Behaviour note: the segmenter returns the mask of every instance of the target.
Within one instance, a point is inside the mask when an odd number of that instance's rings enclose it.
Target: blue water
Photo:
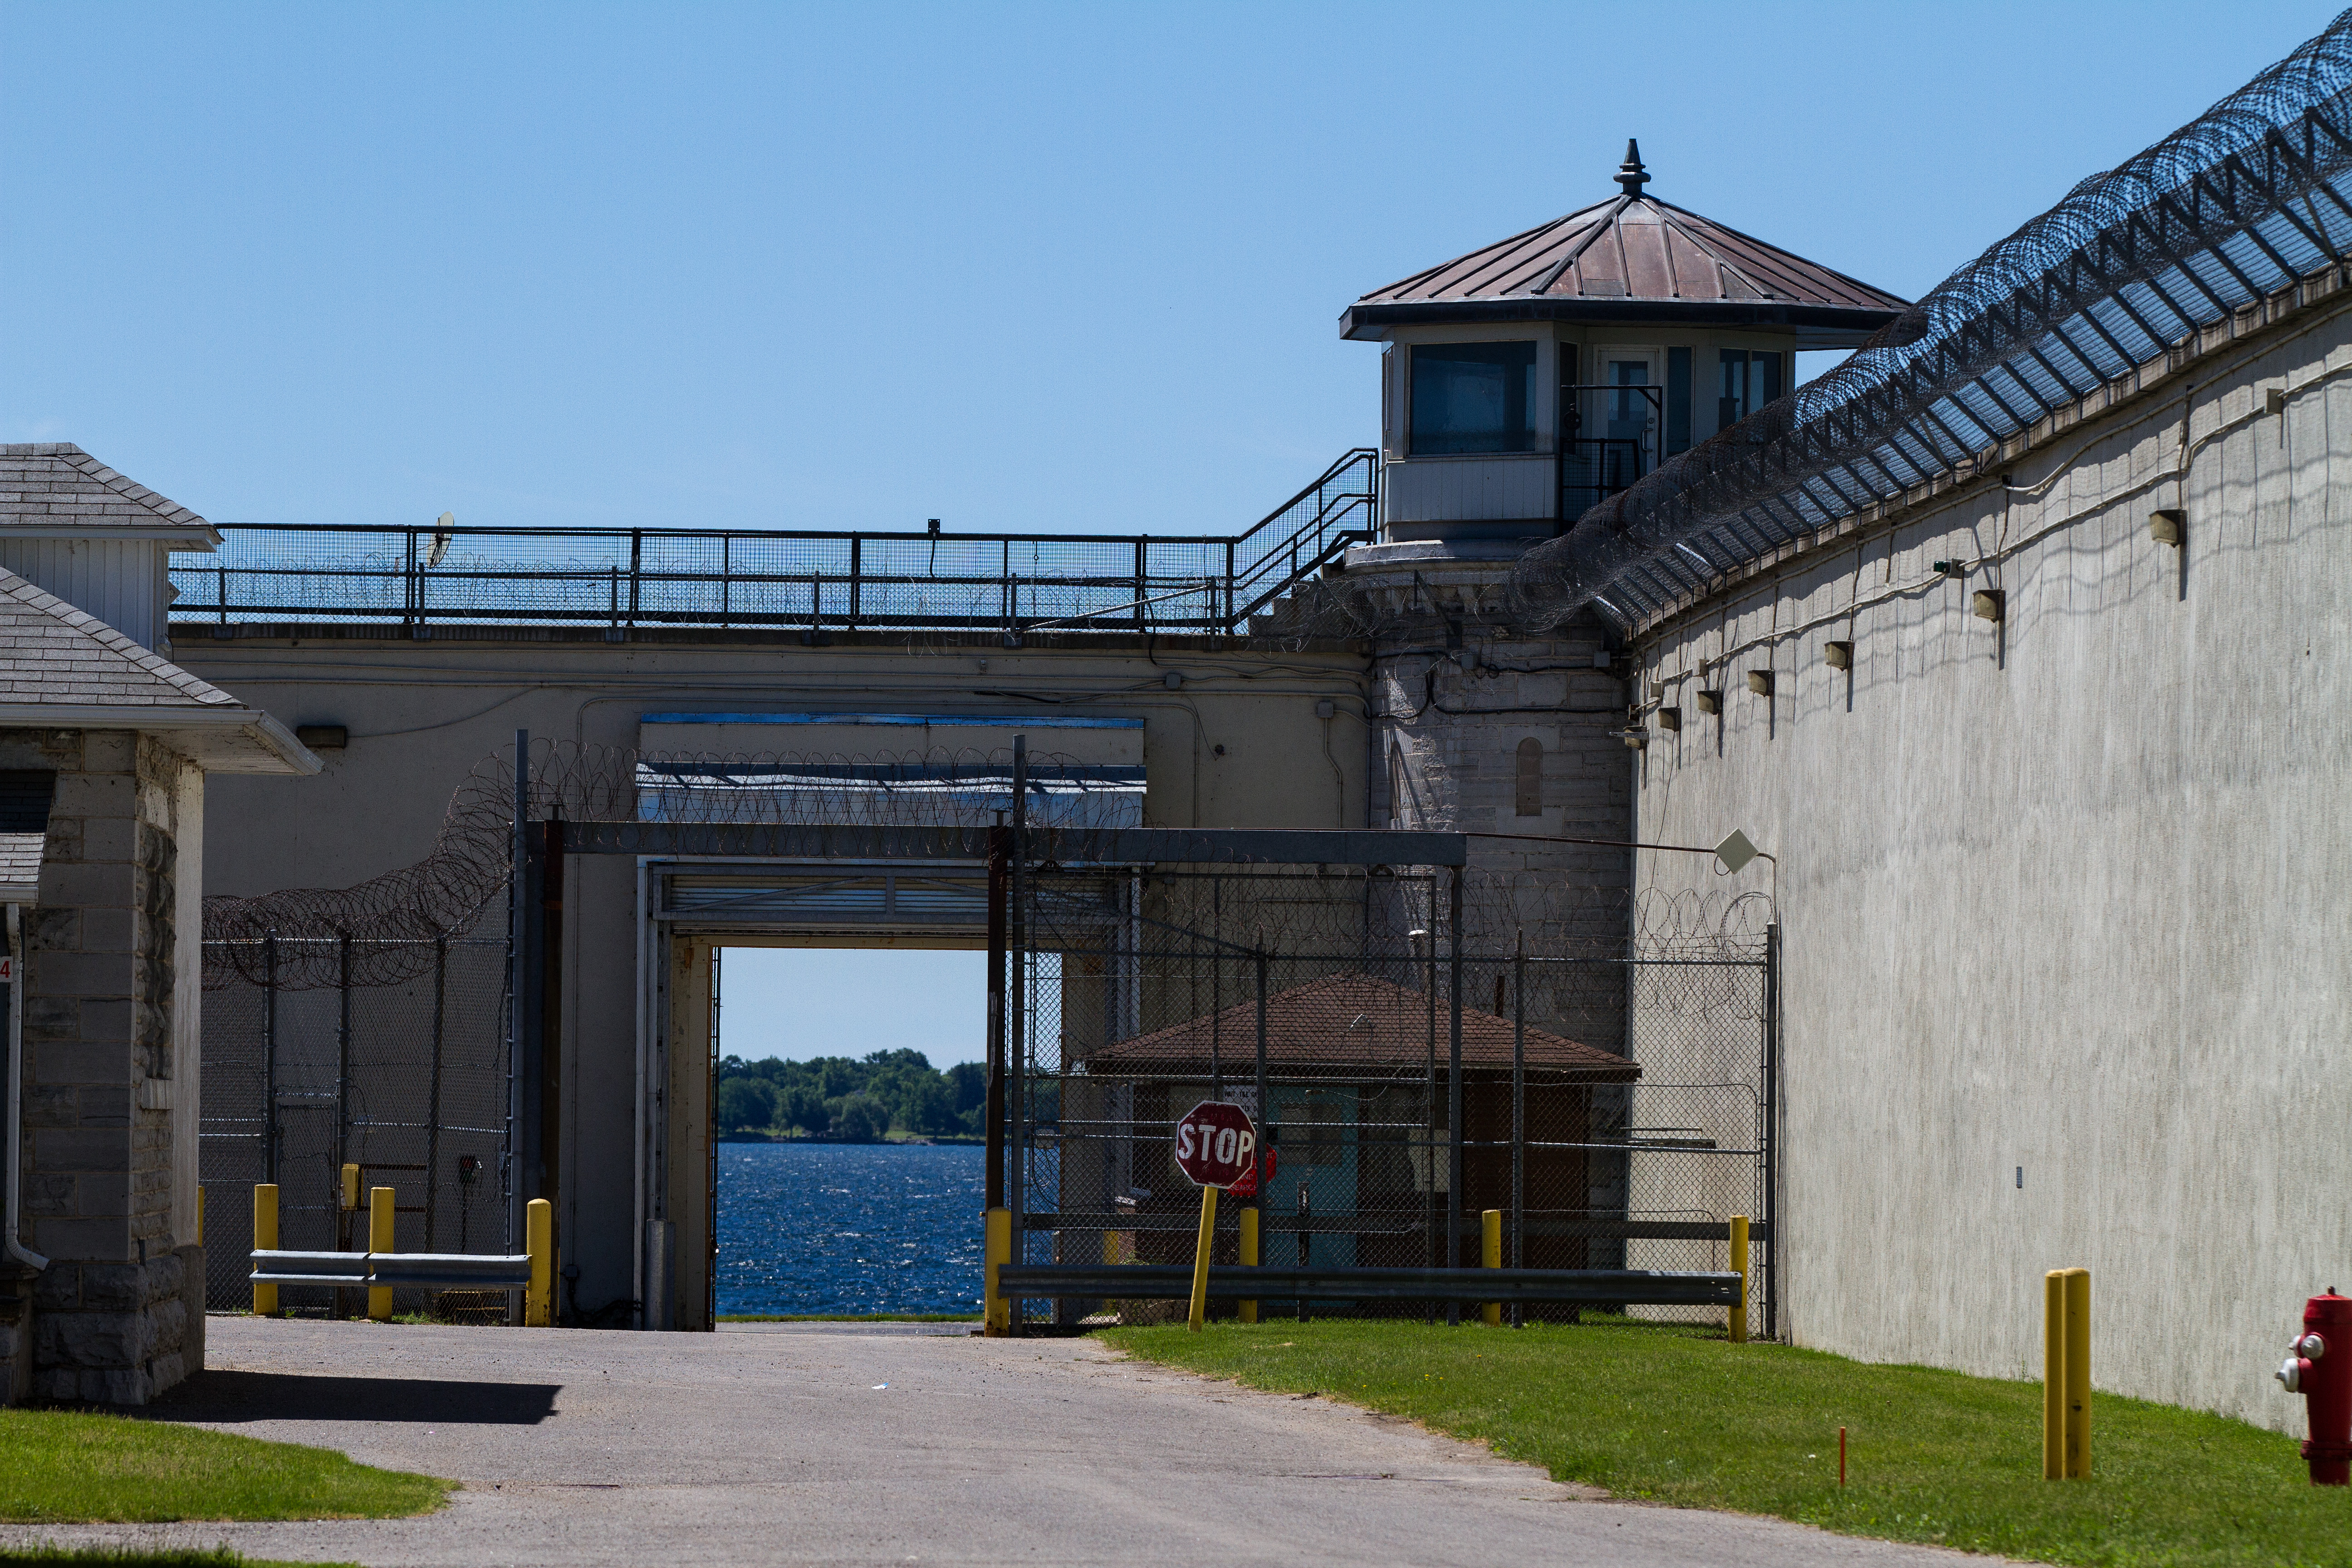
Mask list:
[[[983,1277],[982,1215],[984,1200],[985,1150],[978,1145],[857,1145],[790,1142],[774,1143],[721,1143],[718,1151],[719,1313],[978,1312]]]

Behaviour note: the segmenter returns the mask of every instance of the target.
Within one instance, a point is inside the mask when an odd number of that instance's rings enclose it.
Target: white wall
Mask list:
[[[2334,301],[2246,342],[2209,352],[2135,400],[2015,462],[2016,493],[1989,484],[1849,538],[1639,638],[1640,658],[1685,719],[1643,754],[1636,803],[1642,838],[1707,845],[1736,826],[1775,854],[1785,942],[1783,1322],[1799,1342],[1874,1360],[1925,1362],[2007,1377],[2039,1376],[2042,1273],[2075,1264],[2092,1269],[2096,1385],[2294,1428],[2303,1409],[2268,1377],[2306,1296],[2352,1280],[2352,949],[2345,916],[2352,895],[2352,315]],[[1709,870],[1645,856],[1643,884],[1725,888]],[[2187,560],[2147,536],[2150,510],[2186,505]],[[1971,592],[2006,592],[2001,626],[1970,616]],[[1851,674],[1823,664],[1828,639],[1854,643]],[[1696,689],[1725,690],[1721,721],[1696,712]],[[1933,575],[1933,561],[1978,562],[1960,581]],[[1746,689],[1748,668],[1776,672],[1769,699]],[[2284,414],[2264,413],[2266,389],[2290,389]],[[2189,400],[2187,479],[2174,480]],[[1768,886],[1762,861],[1729,886]]]

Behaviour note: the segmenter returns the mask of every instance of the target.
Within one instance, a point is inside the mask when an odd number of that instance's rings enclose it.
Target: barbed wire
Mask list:
[[[2352,245],[2352,209],[2339,187],[2352,173],[2352,10],[2315,38],[2128,163],[2080,182],[2063,199],[1962,267],[1840,366],[1665,464],[1522,558],[1509,578],[1507,616],[1520,626],[1549,627],[1589,603],[1628,626],[1713,583],[1727,570],[1852,512],[1945,475],[1970,473],[2006,441],[2101,384],[2152,360],[2247,305],[2342,260]]]

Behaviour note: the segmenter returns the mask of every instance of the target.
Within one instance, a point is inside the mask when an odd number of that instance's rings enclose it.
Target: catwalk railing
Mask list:
[[[224,524],[218,553],[176,555],[172,573],[176,624],[386,622],[415,630],[451,624],[797,629],[811,641],[857,631],[979,631],[1003,634],[1230,633],[1375,530],[1380,476],[1378,453],[1352,450],[1249,530],[1234,536],[1159,538],[1132,534],[815,531],[734,529],[525,529]]]

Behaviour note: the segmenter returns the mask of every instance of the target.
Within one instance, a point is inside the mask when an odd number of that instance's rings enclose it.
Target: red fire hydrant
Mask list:
[[[2275,1375],[2285,1390],[2306,1396],[2310,1436],[2301,1447],[2315,1485],[2352,1485],[2352,1300],[2336,1294],[2333,1286],[2326,1294],[2307,1300],[2301,1335],[2290,1345],[2290,1355]]]

